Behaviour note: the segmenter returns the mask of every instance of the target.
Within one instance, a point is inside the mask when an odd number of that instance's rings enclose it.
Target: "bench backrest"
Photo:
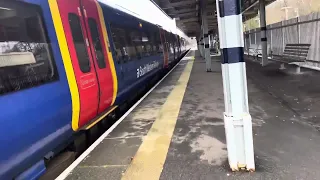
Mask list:
[[[308,55],[309,49],[311,45],[312,44],[286,44],[283,54],[283,56],[290,58],[293,58],[297,59],[306,60],[306,59]]]

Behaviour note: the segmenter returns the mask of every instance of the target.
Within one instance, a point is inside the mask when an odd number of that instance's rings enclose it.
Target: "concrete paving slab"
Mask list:
[[[71,175],[69,175],[67,179],[70,180],[102,180],[117,179],[121,179],[122,173],[125,171],[126,167],[127,166],[122,166],[124,167],[106,167],[108,168],[100,167],[88,167],[78,168],[73,171]]]
[[[80,165],[80,167],[83,166],[97,166],[118,165],[126,165],[130,164],[132,158],[139,147],[141,142],[142,142],[142,137],[137,137],[133,138],[128,138],[110,139],[106,139],[98,146],[88,155],[86,159],[84,159]]]

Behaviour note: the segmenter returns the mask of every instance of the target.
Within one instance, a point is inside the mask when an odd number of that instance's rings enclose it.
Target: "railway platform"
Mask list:
[[[248,90],[250,113],[253,120],[253,131],[256,171],[251,173],[245,172],[231,172],[228,165],[224,125],[223,121],[224,101],[220,56],[212,56],[212,72],[206,72],[205,62],[199,55],[198,51],[190,51],[161,83],[147,96],[111,130],[106,137],[99,138],[81,157],[86,158],[76,160],[71,166],[58,177],[70,180],[82,180],[105,179],[112,180],[125,179],[138,180],[147,179],[180,180],[257,179],[317,179],[320,175],[318,168],[320,164],[320,135],[318,131],[320,116],[318,109],[320,100],[320,86],[314,82],[320,78],[320,72],[303,69],[303,75],[292,75],[290,67],[285,71],[279,71],[277,63],[266,67],[261,67],[258,63],[247,61]]]

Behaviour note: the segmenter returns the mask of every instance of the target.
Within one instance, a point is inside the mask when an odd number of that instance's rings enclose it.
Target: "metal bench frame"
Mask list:
[[[248,56],[250,56],[250,55],[254,57],[255,59],[255,60],[259,61],[259,58],[262,57],[262,49],[260,45],[256,46],[258,47],[249,47],[248,50]],[[267,48],[267,56],[270,57],[268,56],[272,55],[271,47],[270,47],[268,43]],[[252,53],[249,52],[251,51]]]
[[[284,51],[282,55],[272,55],[272,56],[271,60],[281,62],[280,69],[285,69],[285,64],[290,64],[298,62],[306,62],[308,54],[311,44],[286,44]],[[297,74],[301,73],[301,68],[299,65],[295,64],[297,66],[296,71]]]

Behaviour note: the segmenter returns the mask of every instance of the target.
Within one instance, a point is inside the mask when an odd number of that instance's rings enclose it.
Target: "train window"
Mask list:
[[[153,32],[151,33],[149,33],[151,49],[151,54],[155,55],[156,54],[158,53],[157,45],[155,37],[155,33]]]
[[[91,34],[92,39],[95,52],[98,65],[99,68],[102,69],[106,67],[106,64],[104,56],[101,42],[100,37],[100,36],[95,19],[91,18],[88,18],[88,22]]]
[[[130,60],[133,60],[131,59],[136,58],[137,54],[137,50],[133,42],[131,41],[130,36],[130,29],[126,29],[126,37],[125,35],[126,41],[126,50],[128,54]]]
[[[162,53],[163,49],[161,41],[159,32],[155,32],[154,35],[154,51],[157,53]]]
[[[72,13],[68,13],[68,18],[71,30],[73,40],[77,56],[79,65],[82,72],[85,73],[90,72],[90,63],[88,54],[87,50],[87,46],[85,42],[81,25],[78,15]]]
[[[143,43],[142,42],[142,37],[140,32],[136,31],[135,32],[134,30],[130,32],[130,38],[132,42],[135,46],[137,51],[137,55],[139,59],[140,58],[144,56],[145,52],[145,47]]]
[[[28,4],[20,2],[10,1],[0,1],[0,12],[1,16],[0,25],[0,95],[40,85],[57,80],[58,79],[58,75],[54,61],[51,55],[51,44],[47,39],[45,26],[43,26],[41,10],[38,6]]]
[[[157,37],[156,35],[157,39],[158,45],[159,46],[158,53],[164,53],[162,52],[167,51],[167,47],[165,37],[164,32],[160,32],[162,33],[157,33]]]
[[[124,28],[116,26],[117,25],[111,25],[111,28],[114,45],[116,56],[119,64],[122,61],[126,62],[128,60],[132,60],[137,55],[136,50],[134,46],[130,41],[128,37],[128,34]]]
[[[144,56],[150,56],[152,53],[153,52],[150,39],[150,35],[149,37],[146,33],[142,32],[142,40],[141,38],[142,42],[143,46],[144,46],[145,50]]]

